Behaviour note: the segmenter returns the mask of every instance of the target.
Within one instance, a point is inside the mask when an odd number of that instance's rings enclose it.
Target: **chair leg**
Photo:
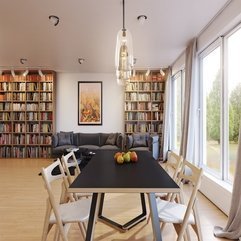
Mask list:
[[[53,225],[54,224],[50,224],[49,221],[50,216],[51,212],[51,207],[48,199],[47,198],[46,211],[44,222],[44,225],[42,235],[42,241],[46,241],[47,237],[47,236]]]
[[[86,230],[84,224],[80,222],[78,222],[78,225],[79,227],[84,240],[85,240],[86,234]]]
[[[203,241],[202,233],[201,228],[200,218],[199,215],[197,205],[198,200],[196,200],[195,204],[194,202],[194,206],[193,208],[194,212],[192,213],[194,213],[195,225],[192,225],[193,228],[197,235],[198,239],[198,241]]]

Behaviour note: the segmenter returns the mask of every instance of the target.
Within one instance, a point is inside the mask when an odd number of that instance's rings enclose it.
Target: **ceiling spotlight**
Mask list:
[[[25,77],[28,75],[29,71],[27,70],[25,70],[22,75]]]
[[[20,58],[20,62],[21,64],[25,64],[27,61],[27,59],[25,58]]]
[[[163,78],[165,75],[165,71],[164,73],[163,69],[160,69],[160,73]]]
[[[85,60],[84,58],[78,58],[78,60],[79,64],[83,64]]]
[[[139,15],[137,18],[137,19],[140,23],[141,24],[145,24],[143,23],[147,20],[147,16],[145,15]]]
[[[39,68],[38,73],[42,78],[44,75],[43,73]]]
[[[145,75],[148,76],[149,76],[150,72],[150,69],[148,69]]]
[[[57,26],[59,23],[59,17],[54,15],[50,15],[49,18],[50,22],[55,26]]]
[[[12,68],[11,73],[11,74],[14,78],[16,76],[15,72]]]

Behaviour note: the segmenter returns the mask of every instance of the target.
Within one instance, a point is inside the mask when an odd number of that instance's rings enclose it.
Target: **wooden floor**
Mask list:
[[[44,219],[46,199],[47,195],[43,185],[42,178],[38,174],[42,166],[46,166],[52,162],[51,160],[40,160],[4,159],[0,159],[0,186],[1,190],[0,197],[0,241],[40,241]],[[124,223],[139,213],[140,209],[139,194],[112,194],[107,195],[104,210],[104,214],[119,222]],[[121,241],[125,240],[134,241],[153,241],[151,225],[144,221],[135,227],[127,232],[121,233],[101,223],[97,222],[95,233],[95,240],[102,241]],[[229,240],[227,239],[218,239],[213,236],[213,229],[214,225],[218,225],[224,227],[228,218],[220,211],[201,194],[199,194],[199,207],[204,241],[212,241]],[[163,233],[163,241],[174,241],[176,236],[172,225],[167,225]],[[69,235],[69,241],[82,241],[77,225],[71,228]],[[53,239],[53,232],[51,231],[48,241]],[[197,240],[194,234],[192,240]]]

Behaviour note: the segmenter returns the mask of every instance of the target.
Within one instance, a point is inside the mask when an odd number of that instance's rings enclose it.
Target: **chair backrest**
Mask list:
[[[182,164],[183,160],[182,156],[178,155],[175,153],[171,151],[168,153],[168,157],[167,160],[164,165],[164,169],[170,174],[174,181],[178,180],[177,179],[178,172],[180,171]]]
[[[191,212],[194,212],[194,208],[196,201],[197,197],[197,193],[200,187],[201,183],[201,178],[203,173],[203,169],[198,167],[191,163],[186,160],[184,160],[180,171],[178,174],[177,178],[177,182],[180,186],[183,181],[188,182],[188,184],[192,186],[192,188],[188,202],[186,211],[182,225],[182,227],[179,234],[180,238],[184,234],[186,226],[187,226],[189,217]],[[180,200],[183,202],[184,204],[184,200]]]
[[[61,158],[64,169],[67,175],[68,181],[70,185],[72,182],[72,177],[69,169],[70,167],[74,167],[75,174],[74,177],[75,177],[79,174],[81,173],[76,157],[73,151],[72,151],[65,155],[62,155],[62,158]]]

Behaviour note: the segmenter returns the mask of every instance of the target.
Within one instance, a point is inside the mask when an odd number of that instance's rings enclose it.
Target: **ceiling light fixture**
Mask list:
[[[147,70],[145,75],[147,76],[145,77],[149,76],[150,72],[150,69]]]
[[[164,73],[163,69],[160,69],[160,73],[163,78],[165,75],[165,71]]]
[[[29,70],[26,69],[23,73],[22,75],[25,77],[28,75],[29,71]]]
[[[59,20],[60,20],[58,16],[52,15],[50,15],[49,18],[50,22],[55,26],[57,26],[59,24]]]
[[[21,64],[25,64],[27,61],[27,59],[25,58],[20,58],[20,62]]]
[[[39,68],[38,73],[42,78],[44,75],[43,73]]]
[[[78,58],[78,62],[79,64],[83,64],[85,60],[84,58]]]
[[[11,73],[12,77],[15,77],[16,75],[14,70],[12,68]]]
[[[117,37],[116,47],[115,56],[115,63],[116,71],[117,83],[120,85],[125,85],[126,81],[130,79],[133,66],[133,55],[132,38],[130,33],[125,27],[125,0],[123,0],[123,28],[118,32]]]
[[[145,15],[140,15],[137,17],[137,21],[138,20],[140,24],[145,24],[143,23],[147,20],[147,16]]]

